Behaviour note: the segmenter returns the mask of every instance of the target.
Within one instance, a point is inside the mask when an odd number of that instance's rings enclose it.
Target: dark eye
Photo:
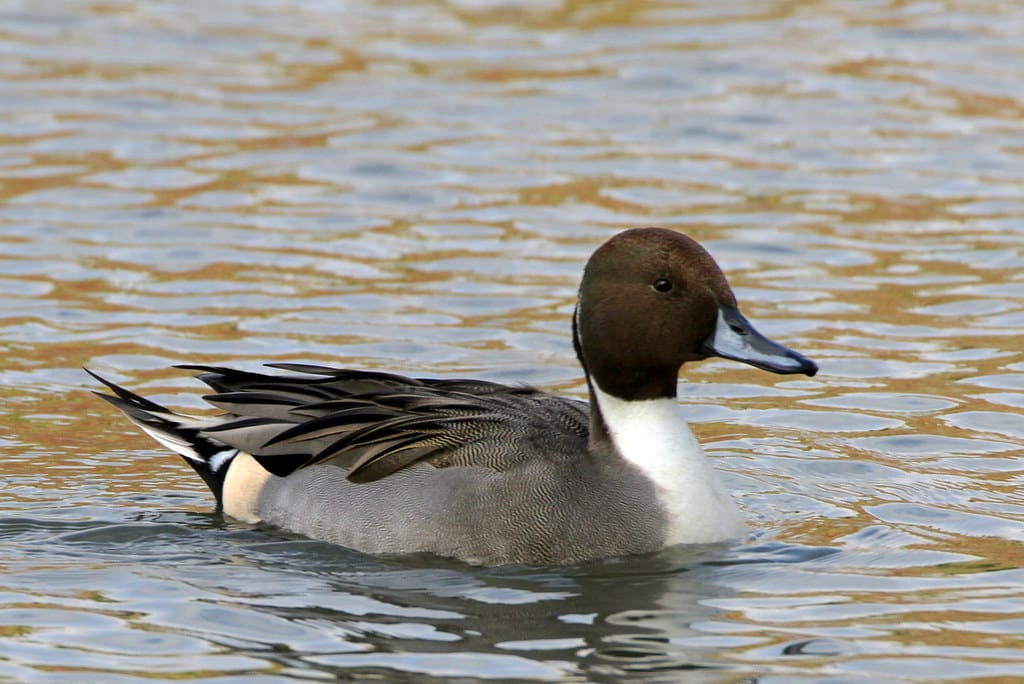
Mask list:
[[[664,293],[669,291],[673,289],[673,285],[671,281],[663,278],[655,280],[652,286],[656,291]]]

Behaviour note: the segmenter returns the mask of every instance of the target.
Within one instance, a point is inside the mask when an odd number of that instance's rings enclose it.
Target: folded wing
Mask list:
[[[217,392],[204,398],[225,412],[216,425],[203,429],[205,436],[249,453],[274,475],[284,476],[310,464],[330,462],[345,468],[351,481],[362,482],[374,481],[416,462],[425,462],[437,467],[476,466],[505,471],[528,459],[524,454],[549,453],[551,458],[586,452],[589,407],[583,402],[548,395],[534,389],[473,380],[415,379],[397,375],[300,364],[273,364],[275,368],[305,375],[269,375],[212,366],[180,366],[201,372],[197,377]]]

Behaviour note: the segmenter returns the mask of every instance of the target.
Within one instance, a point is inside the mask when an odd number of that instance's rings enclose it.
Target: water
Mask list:
[[[293,681],[368,678],[401,681],[741,682],[1014,681],[1024,678],[1024,352],[1024,130],[1020,92],[1024,8],[999,2],[662,3],[457,0],[452,2],[65,2],[7,2],[0,11],[0,417],[0,680],[16,682]],[[727,270],[749,319],[822,365],[815,379],[776,377],[720,359],[687,368],[681,394],[694,426],[752,523],[748,543],[554,569],[474,568],[430,557],[376,558],[219,518],[198,478],[91,396],[83,364],[186,410],[200,406],[199,386],[169,365],[184,362],[320,361],[430,375],[472,375],[584,395],[567,332],[577,278],[589,251],[619,228],[668,225],[702,240]]]

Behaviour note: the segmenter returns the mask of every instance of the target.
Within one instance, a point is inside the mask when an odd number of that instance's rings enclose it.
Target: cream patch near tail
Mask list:
[[[258,510],[260,496],[269,478],[274,477],[248,453],[240,451],[231,461],[225,476],[222,494],[222,503],[223,511],[226,515],[244,522],[251,523],[261,522]]]

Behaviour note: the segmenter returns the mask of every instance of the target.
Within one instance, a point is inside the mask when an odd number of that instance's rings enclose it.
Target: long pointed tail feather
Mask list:
[[[204,429],[218,424],[215,419],[179,414],[134,393],[102,377],[88,369],[83,369],[111,391],[113,395],[96,391],[92,393],[120,409],[131,422],[159,443],[178,454],[201,476],[216,497],[218,506],[222,504],[222,493],[225,475],[232,459],[238,454],[238,450],[206,435]]]

